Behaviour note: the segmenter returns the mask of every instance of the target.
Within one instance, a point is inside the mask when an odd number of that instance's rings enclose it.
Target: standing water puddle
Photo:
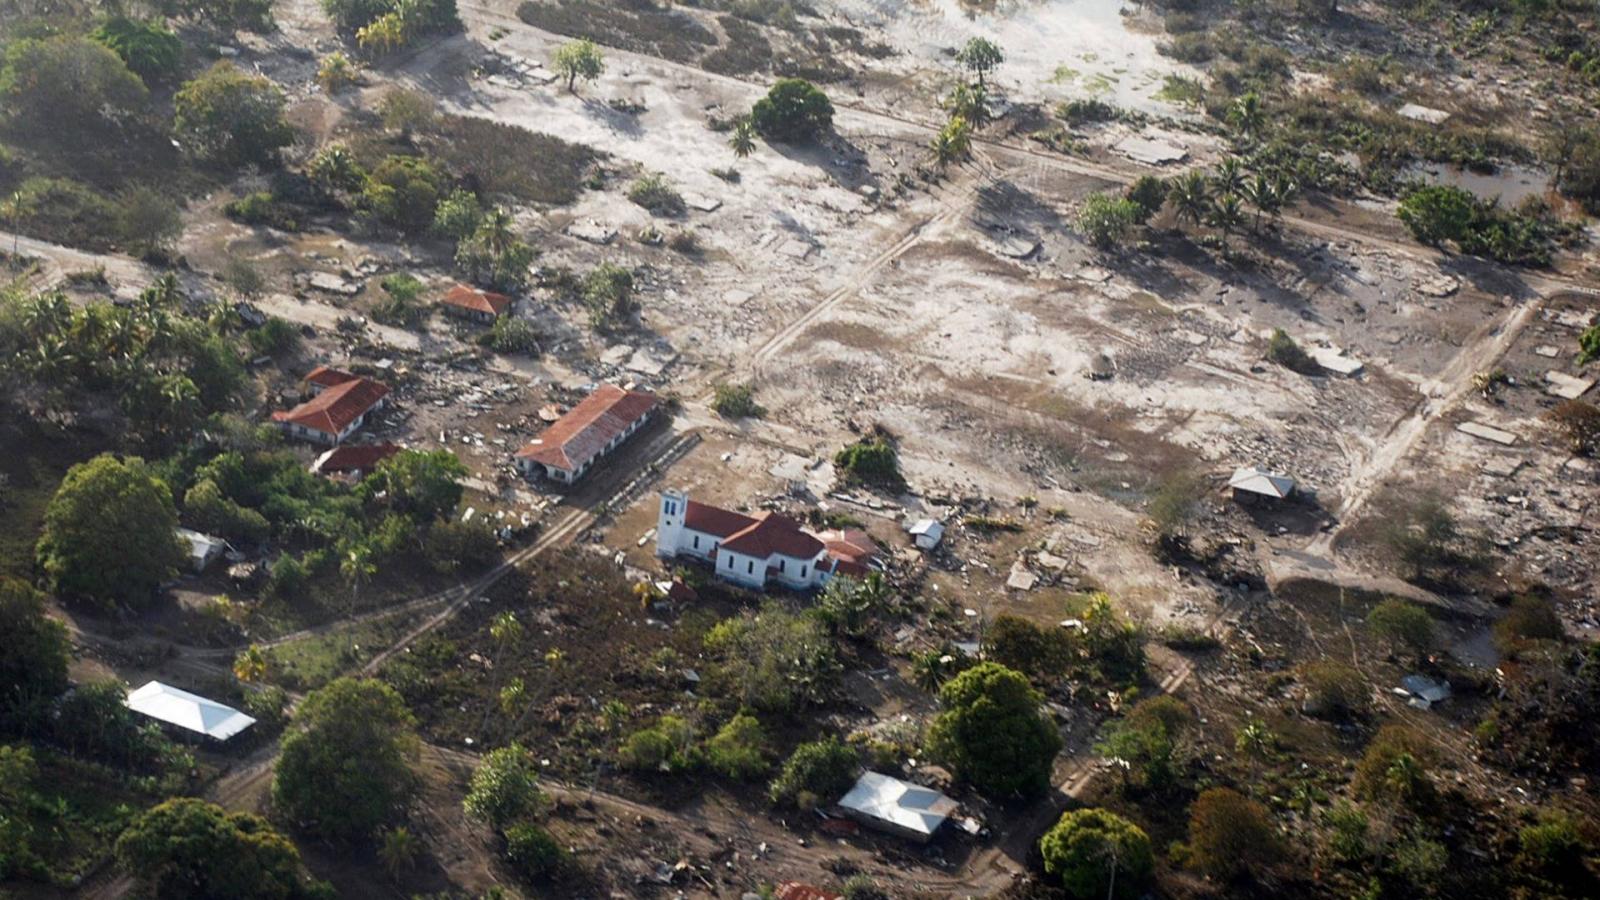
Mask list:
[[[1456,166],[1434,163],[1414,163],[1401,171],[1402,178],[1416,179],[1431,185],[1448,185],[1465,189],[1484,201],[1490,201],[1498,197],[1502,207],[1514,208],[1529,197],[1543,197],[1552,190],[1549,176],[1542,171],[1532,168],[1509,165],[1502,166],[1493,174],[1479,173]]]
[[[1161,56],[1157,51],[1158,33],[1131,29],[1123,14],[1123,0],[999,0],[976,5],[955,0],[827,0],[821,5],[830,6],[859,23],[884,30],[891,43],[907,53],[955,68],[946,51],[961,47],[969,38],[983,36],[999,44],[1007,57],[996,77],[1012,100],[1054,102],[1076,98],[1096,98],[1120,107],[1157,115],[1185,116],[1188,110],[1156,97],[1168,75],[1198,76],[1196,70]]]

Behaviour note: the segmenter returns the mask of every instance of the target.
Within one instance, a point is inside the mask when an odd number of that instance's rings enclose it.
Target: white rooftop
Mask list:
[[[1270,473],[1251,467],[1241,467],[1235,471],[1228,483],[1229,488],[1283,500],[1293,492],[1295,485],[1294,479],[1288,476]]]
[[[938,791],[874,772],[865,772],[839,802],[841,807],[919,834],[930,836],[959,808],[955,801]]]
[[[255,723],[255,719],[228,706],[152,680],[127,696],[126,705],[134,711],[161,721],[220,740],[227,740]]]
[[[220,538],[207,535],[190,529],[180,527],[175,530],[179,537],[187,542],[189,546],[191,559],[197,561],[207,560],[227,546],[226,542]]]
[[[913,524],[909,531],[912,535],[928,535],[937,540],[942,534],[944,530],[943,524],[932,518],[920,520]]]

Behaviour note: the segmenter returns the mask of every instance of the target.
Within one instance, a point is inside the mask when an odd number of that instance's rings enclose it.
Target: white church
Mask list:
[[[855,530],[826,532],[816,536],[802,529],[798,523],[783,515],[764,511],[751,516],[693,501],[683,491],[669,490],[661,494],[656,535],[656,554],[663,559],[690,557],[710,564],[719,578],[753,589],[765,589],[770,582],[799,591],[821,587],[836,574],[860,579],[871,571],[868,564],[878,551],[874,542],[865,533]]]

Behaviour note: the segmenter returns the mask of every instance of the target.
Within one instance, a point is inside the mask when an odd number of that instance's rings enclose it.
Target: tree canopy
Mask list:
[[[70,468],[46,510],[43,533],[37,546],[37,561],[53,589],[63,595],[91,600],[108,607],[121,603],[138,606],[150,602],[158,585],[172,577],[188,555],[175,533],[178,520],[170,489],[137,456],[120,459],[107,453]]]
[[[26,126],[49,129],[42,133],[64,136],[96,131],[142,109],[147,101],[146,87],[115,52],[93,39],[63,36],[44,38],[23,38],[6,45],[0,63],[0,109],[6,109],[14,120]]]
[[[1091,808],[1064,812],[1056,824],[1040,840],[1040,850],[1046,871],[1060,879],[1069,896],[1083,900],[1098,900],[1109,897],[1133,898],[1140,896],[1155,867],[1149,836],[1135,824],[1107,810]]]
[[[581,79],[587,82],[594,81],[604,72],[604,60],[602,52],[590,39],[579,39],[564,44],[558,48],[553,58],[553,65],[556,73],[566,79],[566,87],[569,92],[574,91],[576,81]]]
[[[250,164],[267,165],[274,162],[280,149],[292,143],[295,133],[283,116],[285,101],[284,93],[269,79],[246,74],[228,62],[222,61],[194,79],[185,83],[175,97],[174,136],[189,155],[229,168]]]
[[[956,54],[956,61],[964,68],[972,72],[977,78],[980,85],[985,84],[987,75],[1004,62],[1004,51],[996,44],[985,37],[972,37]]]
[[[463,805],[468,815],[499,830],[538,811],[544,799],[538,785],[538,763],[531,752],[519,744],[514,744],[496,749],[487,754],[474,772]]]
[[[1041,696],[1020,672],[986,661],[955,676],[940,689],[939,698],[943,709],[930,728],[928,742],[933,754],[950,764],[957,775],[988,795],[1000,799],[1014,794],[1039,795],[1048,789],[1054,759],[1063,744],[1055,726],[1040,712]]]
[[[117,840],[115,850],[118,863],[157,896],[177,900],[205,900],[223,897],[239,900],[282,900],[309,895],[300,875],[300,858],[296,847],[261,817],[246,813],[231,813],[218,806],[196,798],[174,798],[139,814]]]
[[[1279,837],[1264,806],[1228,788],[1218,787],[1203,791],[1190,806],[1189,851],[1191,861],[1199,870],[1212,877],[1224,881],[1259,872],[1277,861],[1281,854]]]
[[[310,694],[297,712],[295,729],[284,739],[273,788],[274,804],[309,833],[347,840],[364,838],[393,817],[412,792],[415,780],[411,766],[418,749],[413,718],[398,693],[381,681],[341,678]]]
[[[158,22],[142,22],[123,16],[114,16],[100,25],[90,36],[116,53],[128,68],[147,82],[168,78],[176,75],[182,62],[183,46],[176,34]]]
[[[804,807],[834,801],[852,786],[860,767],[859,755],[855,749],[833,737],[799,745],[785,762],[769,788],[769,798],[776,804],[792,804]]]
[[[804,79],[782,78],[775,83],[766,96],[757,101],[752,108],[750,122],[756,130],[766,138],[797,143],[815,139],[832,127],[833,107],[827,96],[818,88]]]
[[[66,690],[69,646],[64,625],[44,614],[44,595],[21,580],[0,578],[0,647],[6,648],[0,655],[0,735],[28,735],[43,725],[52,700]]]
[[[469,473],[453,452],[443,449],[434,451],[404,450],[381,462],[362,482],[360,491],[369,501],[381,493],[386,495],[386,502],[397,511],[410,516],[420,522],[428,522],[450,514],[459,503],[462,495],[461,480]]]

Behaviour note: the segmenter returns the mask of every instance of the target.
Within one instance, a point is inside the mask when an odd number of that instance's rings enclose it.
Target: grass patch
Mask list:
[[[517,126],[469,116],[444,115],[438,118],[431,130],[429,150],[458,176],[486,192],[506,194],[524,202],[562,205],[573,202],[581,191],[584,170],[599,157],[595,150],[550,135],[533,132]]]
[[[305,691],[317,688],[365,663],[404,636],[416,623],[419,617],[414,610],[363,621],[351,626],[313,635],[268,649],[266,653],[270,661],[273,681],[289,690]]]
[[[585,37],[606,45],[681,62],[691,62],[705,49],[716,44],[715,36],[691,17],[670,9],[659,8],[645,0],[634,0],[627,7],[585,0],[561,0],[551,3],[529,1],[518,7],[517,15],[524,22],[535,27],[573,37]]]
[[[113,843],[137,813],[158,799],[154,790],[140,791],[124,776],[105,766],[75,759],[36,745],[32,750],[39,771],[34,781],[35,802],[26,805],[20,823],[29,831],[28,847],[34,857],[32,871],[17,871],[18,878],[67,888],[99,865],[110,854]]]
[[[93,456],[105,447],[102,439],[90,433],[51,434],[33,417],[13,408],[0,408],[0,462],[0,575],[32,578],[35,545],[41,529],[46,508],[69,467]]]

